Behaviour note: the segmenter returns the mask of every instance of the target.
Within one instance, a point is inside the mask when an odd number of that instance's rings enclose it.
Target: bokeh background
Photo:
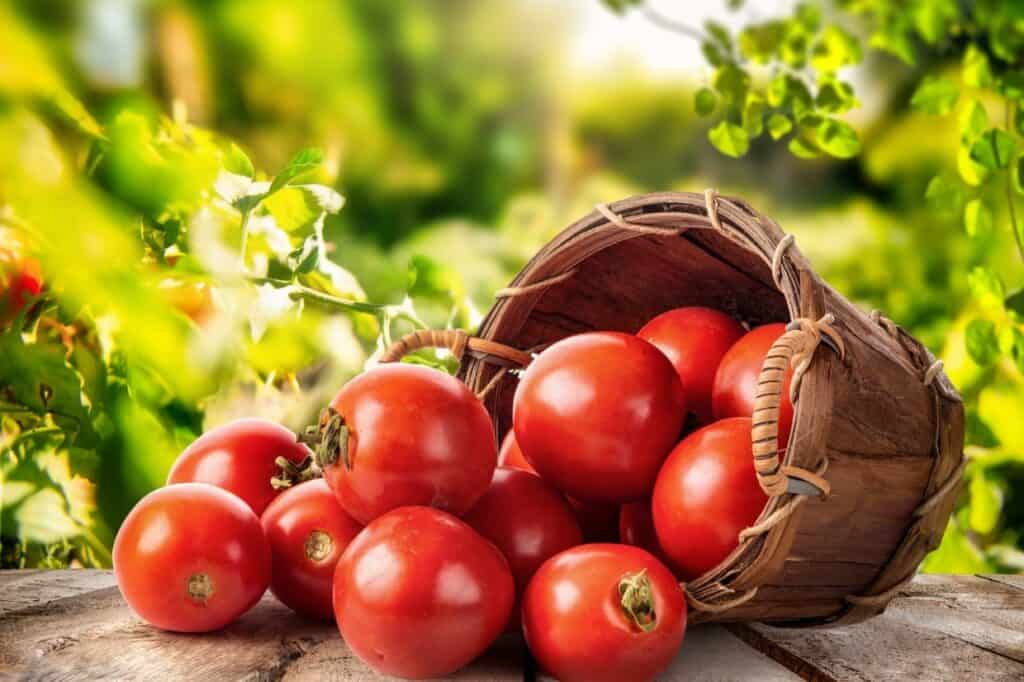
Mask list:
[[[1015,2],[720,2],[690,3],[581,0],[209,0],[0,0],[0,265],[4,290],[0,361],[2,566],[106,566],[114,531],[134,501],[163,482],[174,456],[205,428],[241,415],[259,415],[299,427],[391,337],[421,325],[474,327],[500,289],[544,242],[595,205],[645,191],[712,187],[743,196],[790,231],[821,274],[845,296],[902,324],[944,360],[968,407],[968,482],[941,548],[927,559],[924,570],[950,572],[1024,571],[1024,357],[1022,261],[1016,217],[1021,201],[1021,67],[1024,15]],[[419,360],[451,367],[451,358],[432,355]]]

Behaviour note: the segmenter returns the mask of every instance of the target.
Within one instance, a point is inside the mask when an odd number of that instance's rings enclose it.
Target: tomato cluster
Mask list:
[[[655,317],[639,333],[593,332],[568,337],[545,349],[522,374],[514,399],[512,428],[499,451],[491,419],[477,397],[455,377],[419,365],[381,365],[348,382],[325,409],[318,423],[299,436],[271,422],[247,418],[208,431],[184,451],[173,466],[166,487],[147,495],[127,517],[114,542],[115,569],[123,596],[141,617],[159,628],[196,633],[223,627],[251,608],[269,587],[278,600],[308,618],[333,619],[352,652],[381,673],[410,678],[438,677],[456,671],[482,653],[503,632],[521,632],[540,666],[562,680],[650,680],[670,663],[684,636],[688,607],[679,581],[690,581],[718,566],[737,546],[739,533],[757,519],[767,501],[754,471],[750,440],[754,390],[765,353],[785,328],[772,324],[747,331],[727,315],[707,308],[680,308]]]

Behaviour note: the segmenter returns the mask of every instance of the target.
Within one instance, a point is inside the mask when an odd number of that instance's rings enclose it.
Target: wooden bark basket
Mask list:
[[[922,558],[940,543],[964,470],[962,401],[935,358],[917,341],[877,311],[866,315],[823,282],[778,225],[739,199],[722,197],[710,190],[703,194],[658,192],[602,206],[561,232],[522,269],[509,288],[502,290],[474,338],[459,332],[421,332],[400,342],[387,354],[391,360],[416,347],[449,346],[462,361],[460,376],[483,397],[500,437],[510,428],[512,399],[517,379],[508,368],[528,363],[529,355],[512,349],[537,350],[565,336],[589,330],[636,331],[653,316],[679,306],[702,305],[722,310],[751,325],[788,320],[790,329],[769,352],[761,377],[763,387],[752,436],[756,467],[769,501],[755,525],[743,532],[739,547],[716,568],[685,586],[693,621],[763,621],[793,625],[820,625],[856,622],[880,613],[895,593],[912,578]],[[795,421],[783,462],[776,457],[777,409],[781,373],[793,362]]]

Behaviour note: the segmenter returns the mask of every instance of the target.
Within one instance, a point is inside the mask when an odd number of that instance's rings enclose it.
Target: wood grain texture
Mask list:
[[[830,681],[835,680],[1017,680],[1024,679],[1024,578],[1003,576],[923,576],[918,577],[893,600],[884,614],[864,623],[825,629],[782,629],[760,624],[730,626],[732,631],[751,645],[806,679]]]

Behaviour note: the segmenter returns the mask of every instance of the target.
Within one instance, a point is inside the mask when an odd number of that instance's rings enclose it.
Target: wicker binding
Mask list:
[[[483,398],[501,436],[510,428],[511,402],[517,379],[508,368],[527,363],[529,356],[514,349],[538,350],[566,335],[596,329],[634,332],[655,314],[683,305],[705,305],[726,311],[751,325],[788,320],[788,330],[769,351],[762,373],[752,436],[755,468],[769,501],[756,523],[741,533],[739,547],[716,568],[685,586],[693,622],[755,620],[791,625],[820,625],[856,622],[880,613],[905,582],[912,578],[922,558],[940,542],[960,485],[965,462],[962,453],[964,419],[961,399],[933,356],[920,343],[876,311],[867,316],[822,281],[796,247],[793,238],[740,199],[722,197],[709,189],[703,194],[658,192],[601,206],[563,231],[538,252],[497,299],[474,338],[460,332],[420,332],[397,343],[384,359],[393,360],[420,346],[446,346],[462,360],[460,376]],[[788,366],[793,366],[794,425],[786,452],[777,452],[779,379]]]

